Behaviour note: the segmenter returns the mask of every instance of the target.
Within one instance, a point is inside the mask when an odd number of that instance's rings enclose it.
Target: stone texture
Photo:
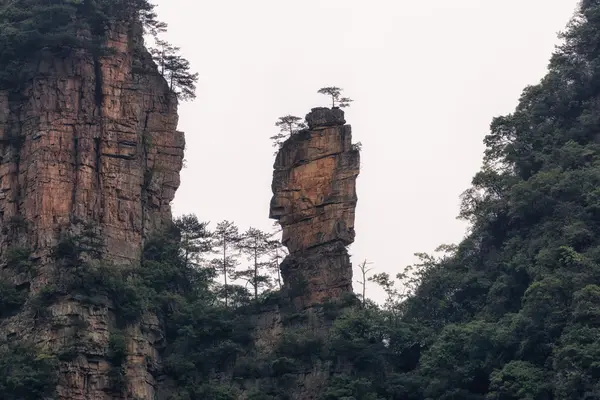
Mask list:
[[[40,266],[39,274],[22,283],[30,287],[32,295],[52,280],[52,265],[47,256],[63,231],[77,232],[87,223],[92,223],[105,245],[104,258],[113,261],[115,265],[139,262],[144,239],[171,221],[170,204],[178,187],[185,143],[183,133],[177,131],[177,103],[141,43],[141,36],[134,27],[124,26],[110,34],[106,46],[116,50],[114,54],[98,59],[83,50],[66,58],[48,57],[40,64],[39,77],[17,97],[0,91],[0,265],[8,247],[20,245],[32,248]],[[33,339],[47,349],[56,350],[76,334],[85,347],[75,360],[61,364],[59,399],[154,399],[156,382],[153,373],[159,363],[157,347],[163,339],[157,321],[149,315],[141,324],[129,327],[127,375],[128,387],[124,395],[109,392],[106,356],[110,326],[115,324],[110,302],[91,305],[70,298],[59,300],[51,310],[51,324],[35,324],[25,312],[0,323],[0,335]],[[2,277],[17,282],[24,277]],[[82,320],[87,328],[77,329]]]
[[[321,127],[333,126],[337,126],[344,125],[346,122],[344,118],[344,112],[339,108],[331,108],[320,107],[316,108],[313,108],[309,114],[305,118],[307,124],[309,129],[313,129]]]
[[[344,114],[341,109],[314,108],[305,118],[310,128],[294,135],[285,142],[276,157],[272,187],[273,195],[270,208],[270,218],[278,220],[283,230],[282,241],[290,253],[281,266],[282,275],[286,287],[301,307],[309,307],[325,300],[339,298],[343,293],[352,291],[352,268],[346,247],[354,241],[354,222],[357,199],[355,186],[360,164],[359,152],[352,147],[351,126],[345,125]],[[298,294],[298,289],[304,293]]]

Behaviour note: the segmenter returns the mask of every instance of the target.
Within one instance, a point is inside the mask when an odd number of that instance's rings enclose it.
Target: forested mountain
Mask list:
[[[349,294],[304,309],[290,300],[302,297],[302,287],[276,285],[268,291],[269,273],[279,280],[280,249],[266,233],[250,230],[243,235],[227,220],[212,231],[191,215],[164,224],[175,188],[161,186],[167,173],[178,176],[183,153],[159,161],[156,148],[173,150],[175,144],[159,141],[175,133],[176,111],[166,99],[169,94],[184,100],[192,97],[196,77],[173,47],[163,42],[151,53],[132,45],[141,55],[127,58],[128,52],[106,46],[107,38],[122,21],[132,17],[151,34],[163,29],[146,1],[24,1],[0,15],[0,102],[8,111],[0,117],[1,174],[10,195],[0,198],[0,274],[0,398],[5,400],[84,399],[92,393],[107,399],[194,399],[445,400],[600,400],[600,0],[584,0],[551,59],[548,73],[539,84],[525,88],[514,113],[493,119],[487,137],[484,164],[463,196],[460,217],[471,222],[469,233],[459,244],[440,246],[440,256],[420,255],[422,261],[393,278],[381,273],[369,278],[383,287],[389,297],[383,307]],[[51,131],[20,119],[34,77],[45,76],[38,88],[69,81],[86,68],[59,68],[39,73],[48,52],[76,66],[95,64],[96,77],[82,84],[75,118],[88,118],[78,135],[60,142],[74,145],[58,155],[86,153],[84,167],[97,168],[95,179],[79,179],[83,163],[65,156],[60,159],[75,178],[64,179],[72,208],[49,210],[47,203],[34,204],[36,215],[52,215],[55,220],[31,219],[21,192],[32,186],[43,192],[52,189],[33,174],[25,176],[19,166],[40,153],[30,150],[39,133]],[[290,134],[280,148],[292,148],[311,136],[310,129],[332,128],[351,145],[341,110],[317,109],[319,123]],[[127,194],[117,198],[103,165],[139,178]],[[106,122],[106,116],[147,123],[120,141],[113,139],[124,132]],[[109,88],[125,86],[134,93],[142,83],[156,102],[111,92]],[[350,233],[341,246],[329,246],[324,254],[341,257],[340,266],[347,267],[344,245],[353,241],[353,227],[345,226]],[[141,115],[118,114],[107,99],[116,104],[140,104]],[[139,153],[102,154],[99,148],[117,148],[116,142],[138,149]],[[341,151],[339,164],[358,165],[357,149]],[[99,200],[77,207],[82,185]],[[236,247],[249,257],[247,268],[237,271]],[[143,80],[135,62],[146,67],[144,75],[162,75],[160,83]],[[226,281],[230,275],[249,282],[251,290]],[[287,276],[301,275],[300,262],[288,267]],[[69,228],[58,227],[58,210],[65,213]],[[154,116],[154,129],[147,128],[148,118],[158,111],[170,117]],[[123,241],[127,246],[128,259],[118,252]],[[127,73],[108,74],[116,64]],[[127,39],[139,39],[140,33],[128,33]],[[46,112],[69,113],[59,107]],[[321,292],[334,293],[335,284]],[[106,130],[92,130],[95,123]]]
[[[365,324],[376,333],[378,327],[389,330],[390,346],[381,349],[379,362],[389,366],[394,373],[373,378],[378,396],[384,398],[429,399],[600,399],[600,111],[600,1],[586,0],[562,36],[563,42],[551,58],[548,74],[536,85],[525,88],[514,113],[493,119],[486,141],[484,168],[473,177],[472,187],[464,193],[460,216],[472,222],[468,236],[456,246],[446,247],[443,258],[424,257],[423,261],[404,282],[414,289],[405,301],[396,301],[383,313],[384,323],[376,325],[366,319]],[[374,357],[359,332],[351,341],[359,340],[366,356]]]

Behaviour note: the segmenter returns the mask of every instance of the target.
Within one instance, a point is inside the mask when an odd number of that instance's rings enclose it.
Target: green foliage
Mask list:
[[[103,46],[108,30],[117,24],[140,23],[146,33],[155,35],[166,30],[166,25],[158,20],[152,3],[148,0],[88,0],[84,1],[40,0],[18,0],[0,5],[0,90],[20,91],[38,74],[38,63],[45,57],[66,57],[81,51],[89,52],[96,58],[111,52]],[[162,69],[172,91],[181,99],[195,98],[195,84],[198,75],[189,72],[189,62],[174,51],[161,58]],[[171,46],[170,50],[179,50]]]
[[[232,276],[236,279],[242,279],[251,285],[253,289],[255,302],[259,302],[259,293],[272,287],[270,276],[266,273],[271,261],[264,258],[273,251],[278,245],[277,241],[270,240],[271,234],[252,227],[243,233],[240,239],[236,244],[236,248],[243,254],[246,255],[251,264],[248,268],[240,271],[236,271]]]
[[[524,361],[511,361],[505,365],[501,370],[494,371],[491,376],[490,390],[486,397],[487,400],[527,400],[552,399],[552,393],[551,374],[544,370]]]
[[[0,319],[5,318],[9,316],[20,309],[23,305],[27,299],[28,293],[24,291],[18,289],[13,284],[4,281],[0,281]]]
[[[149,294],[144,286],[136,268],[119,267],[94,260],[100,258],[102,245],[99,241],[97,236],[90,227],[78,235],[66,235],[54,248],[52,254],[57,263],[58,269],[54,284],[42,288],[31,302],[31,309],[35,316],[46,319],[49,315],[47,308],[62,296],[72,296],[81,302],[96,305],[111,306],[116,312],[120,325],[136,322],[148,308]]]
[[[0,397],[4,400],[37,400],[51,397],[54,395],[55,387],[58,381],[57,362],[55,358],[40,351],[31,345],[24,343],[19,344],[4,344],[0,346]]]
[[[353,100],[349,98],[345,97],[341,97],[341,92],[344,90],[337,87],[324,87],[320,89],[319,88],[318,93],[330,96],[332,101],[332,108],[339,107],[341,108],[348,107]]]
[[[280,132],[270,138],[273,142],[273,147],[280,148],[285,140],[296,134],[302,130],[307,128],[306,122],[302,122],[302,118],[288,114],[279,118],[275,125],[275,126],[280,128]]]
[[[324,351],[324,339],[320,333],[307,328],[297,328],[292,331],[288,331],[284,333],[279,342],[275,352],[279,357],[284,357],[296,360],[302,363],[306,366],[310,365],[321,357]]]
[[[526,88],[514,113],[494,119],[485,140],[486,148],[484,165],[462,197],[460,217],[472,223],[468,236],[456,246],[440,246],[438,255],[417,254],[420,261],[393,278],[386,273],[363,277],[381,286],[388,296],[382,309],[365,300],[362,307],[333,307],[325,303],[322,314],[333,321],[329,334],[315,341],[311,331],[289,330],[290,322],[307,316],[299,312],[282,318],[288,323],[272,366],[282,377],[324,365],[331,378],[321,396],[325,399],[411,399],[501,400],[600,399],[600,233],[600,147],[598,143],[600,91],[600,2],[586,0],[563,36],[565,41],[551,59],[548,75],[537,85]],[[334,107],[340,95],[339,88],[323,88],[320,92],[331,96]],[[302,294],[303,282],[288,282],[288,289],[295,295]]]
[[[329,330],[310,327],[314,315],[300,313],[284,316],[284,331],[272,357],[251,368],[249,361],[254,354],[248,291],[228,281],[237,265],[237,245],[242,242],[236,226],[226,220],[218,225],[210,243],[205,227],[193,219],[180,221],[173,229],[146,242],[142,265],[129,268],[103,266],[94,260],[97,242],[93,238],[67,237],[54,254],[63,276],[60,286],[38,295],[31,305],[51,300],[57,294],[78,294],[83,299],[109,298],[120,318],[132,322],[148,310],[156,313],[165,329],[164,372],[175,383],[174,399],[214,398],[227,399],[238,396],[234,385],[223,385],[223,376],[231,374],[238,380],[259,378],[262,395],[252,391],[250,398],[286,398],[301,375],[317,370],[330,380],[320,394],[323,399],[465,400],[558,399],[600,399],[600,210],[600,119],[597,112],[600,99],[600,2],[586,0],[564,36],[565,41],[552,58],[547,76],[537,85],[526,88],[514,113],[494,119],[486,136],[484,165],[462,197],[460,217],[472,223],[467,237],[456,246],[442,246],[437,256],[420,254],[418,263],[393,278],[385,274],[361,277],[381,285],[389,297],[380,309],[369,303],[324,304],[319,315]],[[288,297],[299,297],[306,292],[308,281],[287,282]],[[259,300],[258,263],[247,275],[256,288],[254,298]],[[324,88],[322,92],[331,96],[333,105],[341,103],[339,88]],[[218,252],[210,266],[202,261],[213,248]],[[256,246],[245,242],[245,249],[252,258]],[[222,286],[213,282],[217,272],[223,276]]]
[[[29,304],[31,312],[36,319],[40,320],[44,320],[49,317],[48,307],[52,305],[56,299],[60,296],[60,292],[57,286],[53,284],[42,287],[36,295],[36,296],[32,298]]]
[[[182,57],[179,53],[180,48],[172,45],[165,41],[155,38],[157,47],[149,49],[152,57],[158,66],[159,71],[166,80],[171,91],[181,100],[189,100],[195,98],[196,83],[198,79],[198,73],[192,73],[190,70],[190,64],[188,60]]]
[[[375,393],[373,387],[372,382],[367,379],[361,378],[356,378],[345,375],[338,375],[333,377],[331,382],[327,387],[325,391],[320,398],[322,400],[338,400],[342,399],[347,400],[376,400],[381,399]]]
[[[485,139],[486,149],[483,169],[473,178],[472,187],[464,193],[460,217],[471,222],[470,234],[457,246],[443,248],[445,255],[441,257],[422,255],[419,263],[397,277],[402,283],[400,288],[384,273],[371,278],[389,294],[383,312],[343,317],[335,323],[334,353],[349,360],[355,371],[361,371],[361,364],[380,353],[382,365],[388,365],[392,372],[384,385],[362,372],[373,383],[370,390],[380,395],[393,393],[403,399],[600,399],[599,373],[600,291],[596,285],[600,278],[600,196],[597,188],[600,183],[600,148],[597,134],[600,124],[596,110],[600,97],[598,67],[600,63],[600,2],[586,0],[563,36],[565,41],[552,58],[547,76],[537,85],[526,88],[514,113],[494,119],[490,133]],[[388,344],[382,352],[356,339],[379,334],[379,326]],[[414,361],[402,364],[402,352]],[[354,396],[347,387],[340,396]],[[398,334],[397,340],[387,331],[392,328]],[[344,323],[346,318],[352,318],[352,325]]]
[[[111,331],[109,338],[109,346],[107,359],[111,364],[111,369],[109,372],[109,377],[111,380],[112,388],[119,393],[123,391],[126,387],[125,366],[127,355],[126,339],[124,335],[121,331]]]
[[[13,247],[8,249],[6,256],[7,263],[7,267],[19,273],[29,272],[34,270],[35,266],[31,259],[32,250],[28,248],[18,247]]]

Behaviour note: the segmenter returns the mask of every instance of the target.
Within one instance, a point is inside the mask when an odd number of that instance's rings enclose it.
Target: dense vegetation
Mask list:
[[[89,52],[97,63],[101,56],[110,54],[111,50],[104,45],[108,32],[117,25],[128,26],[135,21],[147,33],[155,37],[166,30],[166,25],[158,20],[152,4],[147,0],[19,0],[15,1],[0,1],[0,90],[8,90],[14,94],[25,88],[33,78],[39,75],[39,63],[48,56],[57,57],[67,57],[81,50]],[[182,100],[194,98],[197,75],[190,72],[189,62],[178,54],[179,49],[161,40],[156,40],[162,50],[152,50],[153,57],[160,66],[159,72],[168,80],[169,88]]]
[[[564,41],[552,57],[547,76],[537,85],[526,88],[514,113],[494,119],[485,141],[487,147],[483,169],[473,178],[473,187],[464,193],[461,216],[472,223],[469,236],[457,246],[445,247],[446,254],[440,258],[427,257],[407,277],[399,276],[408,292],[400,298],[386,280],[378,277],[391,295],[384,313],[385,324],[373,324],[382,311],[376,310],[367,318],[368,334],[356,333],[352,339],[361,346],[351,354],[374,357],[368,341],[369,335],[387,336],[387,347],[382,346],[378,365],[385,365],[386,377],[369,379],[371,389],[363,396],[358,388],[351,389],[355,398],[440,399],[596,399],[600,398],[600,219],[600,120],[597,107],[600,102],[600,1],[583,1],[579,11],[563,35]],[[352,385],[343,384],[349,394]],[[355,371],[356,378],[365,376]]]
[[[119,319],[111,336],[109,353],[115,390],[123,390],[122,366],[125,354],[123,326],[150,312],[158,315],[165,330],[164,371],[171,380],[171,399],[235,399],[243,390],[251,400],[288,399],[294,391],[307,389],[298,383],[308,372],[320,372],[329,382],[317,389],[320,399],[375,400],[551,400],[600,399],[600,113],[600,0],[586,0],[563,36],[564,41],[550,60],[549,71],[539,84],[525,89],[515,112],[492,121],[483,167],[464,194],[461,216],[472,223],[468,236],[458,246],[441,246],[442,256],[421,255],[422,261],[393,280],[384,273],[371,276],[389,295],[383,307],[349,298],[341,304],[325,304],[314,314],[293,312],[282,292],[265,290],[266,274],[260,273],[267,261],[253,262],[240,271],[231,248],[242,249],[250,258],[268,251],[267,241],[256,232],[239,235],[233,225],[225,221],[209,236],[205,225],[190,216],[175,222],[172,230],[147,242],[142,265],[118,270],[95,259],[97,244],[93,234],[65,237],[53,253],[62,276],[28,303],[36,319],[50,318],[44,311],[60,296],[74,295],[83,302],[109,302]],[[28,386],[45,395],[55,382],[52,365],[87,351],[75,340],[54,359],[30,347],[12,352],[6,343],[0,355],[0,398],[29,398],[21,391]],[[257,352],[251,335],[252,313],[271,304],[282,306],[284,331],[280,342],[270,355]],[[27,304],[19,289],[6,283],[0,286],[0,312],[4,318]],[[14,249],[10,268],[32,269],[25,249]],[[251,290],[226,282],[227,277],[249,279]],[[216,248],[219,256],[206,258]],[[317,327],[332,326],[329,331]]]
[[[57,302],[69,297],[88,307],[109,307],[116,316],[116,324],[111,329],[108,348],[101,350],[112,365],[109,375],[113,390],[118,393],[125,389],[126,327],[139,321],[148,313],[158,316],[164,330],[167,344],[163,350],[164,372],[173,381],[172,399],[216,398],[235,398],[233,388],[210,381],[219,373],[229,371],[253,349],[250,326],[252,314],[269,304],[277,304],[279,283],[276,271],[283,254],[281,247],[270,235],[253,228],[241,234],[233,223],[226,221],[219,223],[211,233],[206,223],[201,223],[193,216],[188,215],[175,220],[170,230],[149,240],[145,246],[142,264],[116,268],[101,259],[103,245],[93,226],[87,226],[77,235],[64,235],[52,252],[55,268],[52,284],[45,287],[27,302],[27,293],[8,281],[0,286],[0,320],[23,308],[37,324],[61,325],[49,308]],[[0,341],[0,374],[0,399],[39,399],[39,393],[51,394],[58,379],[56,365],[74,360],[78,357],[97,354],[85,333],[87,322],[79,319],[76,331],[56,354],[45,355],[44,350],[28,344],[17,344],[11,340]],[[35,273],[27,249],[10,250],[6,269],[14,276],[24,273]],[[34,383],[37,390],[25,396],[23,391]],[[233,283],[221,283],[223,277],[232,279]],[[246,254],[248,263],[239,261]]]

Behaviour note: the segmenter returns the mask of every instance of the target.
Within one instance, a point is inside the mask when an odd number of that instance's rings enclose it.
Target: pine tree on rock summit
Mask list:
[[[324,87],[319,89],[317,93],[331,96],[332,104],[332,109],[337,107],[342,108],[348,107],[353,100],[347,97],[341,97],[341,93],[343,89],[336,87]]]

